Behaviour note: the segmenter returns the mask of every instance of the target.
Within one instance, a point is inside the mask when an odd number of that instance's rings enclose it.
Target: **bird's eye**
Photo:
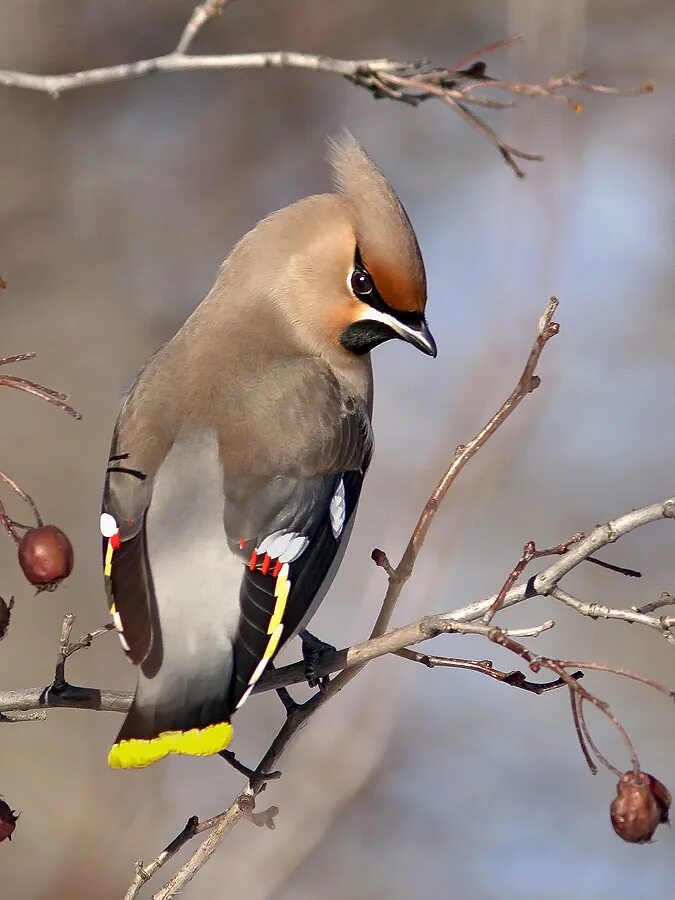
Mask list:
[[[373,292],[373,284],[369,275],[361,269],[355,269],[352,274],[351,279],[351,287],[355,295],[361,297],[369,295]]]

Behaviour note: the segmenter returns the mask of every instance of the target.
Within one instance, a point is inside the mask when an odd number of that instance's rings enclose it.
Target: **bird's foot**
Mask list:
[[[318,687],[320,691],[324,692],[330,680],[329,675],[317,676],[317,670],[324,655],[336,652],[336,648],[332,645],[325,642],[310,633],[306,630],[302,630],[299,635],[302,641],[302,649],[305,668],[305,675],[308,685],[313,688]]]

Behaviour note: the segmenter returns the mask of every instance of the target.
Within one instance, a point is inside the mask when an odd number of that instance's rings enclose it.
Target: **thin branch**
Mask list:
[[[569,687],[569,696],[574,726],[579,745],[585,760],[592,775],[596,775],[598,770],[589,750],[589,746],[585,736],[585,722],[582,723],[581,699],[576,691]]]
[[[308,701],[291,708],[288,717],[256,769],[254,778],[226,811],[195,828],[195,834],[208,829],[211,834],[157,894],[154,900],[167,900],[183,888],[210,857],[231,827],[242,817],[273,827],[274,810],[253,813],[256,797],[296,732],[329,698],[340,690],[370,659],[414,645],[442,633],[480,634],[526,660],[533,672],[546,667],[558,677],[548,688],[565,683],[581,698],[596,705],[614,724],[624,740],[636,772],[639,764],[627,732],[605,704],[577,683],[578,673],[569,673],[567,662],[540,657],[520,644],[517,638],[536,635],[553,626],[551,621],[531,628],[504,630],[477,621],[492,608],[499,596],[502,610],[536,594],[552,594],[562,577],[606,545],[637,528],[659,519],[675,517],[675,498],[636,510],[594,529],[583,540],[577,535],[555,549],[566,547],[560,558],[522,585],[440,616],[425,618],[402,628],[386,631],[397,601],[410,575],[436,511],[463,467],[515,410],[524,397],[538,386],[539,380],[534,371],[547,341],[559,330],[552,320],[557,301],[552,300],[543,316],[526,365],[513,391],[495,415],[467,445],[458,447],[447,470],[422,511],[399,565],[393,568],[382,551],[374,552],[374,560],[388,574],[389,584],[371,639],[346,650],[328,655],[320,662],[319,673],[342,670],[324,692],[316,694]],[[127,709],[131,695],[72,687],[65,682],[65,661],[75,645],[71,643],[72,617],[66,617],[62,630],[54,685],[46,690],[31,692],[8,692],[0,697],[0,710],[35,709],[61,705],[103,709]],[[304,680],[303,666],[297,665],[268,672],[261,681],[260,690],[276,688]],[[84,637],[78,644],[87,647],[93,637],[106,631],[105,627]],[[168,848],[174,848],[190,839],[190,833],[181,834]],[[516,682],[526,680],[522,674],[503,673]],[[165,850],[159,857],[153,872],[166,862]]]
[[[566,682],[570,688],[576,692],[580,698],[589,702],[607,717],[618,733],[626,748],[634,772],[638,774],[640,770],[639,760],[635,748],[629,735],[624,726],[612,712],[608,703],[599,699],[570,675],[559,661],[547,657],[539,656],[504,634],[499,629],[495,628],[489,638],[494,642],[524,659],[535,673],[545,668],[553,672]]]
[[[45,400],[78,420],[82,418],[81,414],[66,402],[68,396],[58,392],[39,384],[17,376],[0,375],[0,387],[11,387],[33,395]]]
[[[33,352],[26,353],[18,354],[4,358],[0,358],[0,367],[6,365],[13,364],[18,362],[27,361],[35,358],[36,354]]]
[[[579,694],[575,693],[577,706],[577,718],[584,740],[601,763],[610,771],[614,773],[617,777],[621,777],[623,773],[609,761],[599,749],[591,734],[586,721],[583,706],[584,699]]]
[[[657,600],[651,601],[640,607],[633,607],[631,608],[634,612],[642,614],[648,614],[666,606],[675,605],[675,598],[672,597],[670,593],[663,591]]]
[[[119,713],[125,713],[129,710],[133,696],[131,692],[87,687],[79,687],[69,684],[66,696],[60,696],[52,691],[53,683],[44,686],[26,689],[7,690],[0,692],[0,713],[45,709],[67,708]]]
[[[528,564],[535,559],[556,555],[563,555],[575,544],[582,540],[586,535],[582,532],[577,532],[565,541],[553,547],[538,551],[533,540],[528,541],[524,547],[521,557],[512,571],[507,577],[495,601],[483,618],[484,624],[490,624],[495,615],[501,608],[508,592],[516,582]]]
[[[30,508],[36,520],[37,527],[41,527],[43,524],[38,508],[31,496],[25,491],[8,475],[0,470],[0,480],[12,489]],[[5,529],[7,533],[16,543],[20,543],[21,535],[17,533],[17,529],[27,530],[33,526],[28,526],[17,521],[10,517],[1,501],[0,502],[0,525]]]
[[[462,57],[455,65],[456,70],[462,70],[475,61],[479,61],[483,57],[500,50],[513,46],[514,44],[523,42],[525,37],[523,33],[510,36],[484,46]]]
[[[567,660],[561,659],[555,662],[564,668],[577,668],[588,670],[604,672],[622,677],[624,677],[650,687],[661,693],[675,703],[675,690],[670,689],[666,686],[659,682],[623,667],[618,667],[593,661],[587,661]]]
[[[156,858],[146,865],[140,860],[136,861],[134,878],[123,900],[134,900],[144,885],[160,867],[170,860],[182,847],[186,843],[198,833],[199,818],[195,815],[189,818],[184,828],[167,846]]]
[[[394,609],[405,583],[411,576],[415,562],[425,540],[434,517],[440,505],[462,470],[466,465],[513,413],[525,397],[539,386],[541,380],[534,373],[545,346],[551,338],[558,334],[559,326],[552,319],[558,305],[557,298],[551,298],[539,323],[536,337],[524,368],[513,391],[475,437],[466,444],[457,447],[453,459],[424,507],[401,559],[394,573],[389,573],[389,586],[379,615],[370,637],[378,637],[386,631]]]
[[[22,723],[30,721],[44,721],[47,717],[46,711],[40,710],[41,711],[30,712],[11,716],[7,716],[1,713],[0,714],[0,723],[6,724],[17,723]]]
[[[595,619],[599,618],[623,621],[632,624],[639,624],[654,629],[672,645],[675,645],[675,635],[672,630],[675,625],[675,616],[665,616],[655,617],[639,612],[634,609],[624,609],[612,608],[602,604],[592,603],[587,603],[578,599],[558,586],[550,591],[549,595],[560,601],[580,614]]]
[[[525,584],[514,587],[504,597],[503,610],[522,602],[534,593],[543,596],[550,594],[562,579],[592,554],[637,529],[657,521],[675,518],[675,496],[654,504],[631,511],[613,520],[595,527],[583,540],[573,545],[570,550]],[[324,675],[359,666],[379,657],[426,641],[440,633],[452,633],[459,625],[480,620],[496,601],[496,594],[434,617],[435,629],[430,627],[428,617],[389,631],[381,636],[323,656],[317,668],[317,675]],[[57,707],[81,708],[117,712],[127,712],[132,696],[129,692],[103,690],[69,685],[69,692],[78,691],[78,697],[52,697],[44,687],[0,692],[0,712]],[[255,689],[257,693],[303,683],[305,679],[303,663],[297,663],[265,672]]]
[[[406,649],[402,649],[395,654],[401,657],[419,663],[429,668],[444,667],[463,669],[478,672],[505,684],[539,695],[565,686],[565,681],[560,678],[547,682],[537,682],[529,681],[523,673],[517,670],[506,672],[495,669],[493,664],[490,660],[472,661],[461,658],[433,656]],[[584,674],[580,672],[575,672],[572,677],[580,678]]]
[[[319,670],[322,674],[350,665],[356,665],[411,644],[425,640],[441,632],[469,632],[457,626],[471,623],[489,610],[497,597],[493,596],[430,620],[424,619],[328,657],[322,663]],[[598,526],[567,553],[533,579],[531,583],[537,593],[548,593],[558,581],[590,555],[633,530],[663,518],[673,518],[675,513],[675,497],[660,503],[632,511],[608,523]],[[54,697],[45,690],[6,692],[0,695],[0,711],[43,708],[59,705],[124,712],[128,709],[131,697],[128,693],[107,691],[103,692],[69,686],[69,692],[79,691],[79,699]],[[208,841],[177,875],[176,889],[188,882],[215,849],[224,835],[244,814],[244,809],[250,808],[255,796],[247,787],[227,811],[203,824],[203,830],[214,829]],[[322,696],[318,695],[292,712],[257,769],[262,775],[272,769],[293,735],[311,713],[322,704]],[[274,671],[265,676],[262,689],[275,689],[281,684],[290,684],[302,680],[302,664]],[[522,585],[509,591],[504,599],[504,608],[523,601],[528,585]],[[503,645],[504,631],[477,624],[472,626],[472,633],[499,633]],[[600,668],[599,664],[577,664],[572,660],[558,661],[558,666]],[[167,900],[174,888],[170,881],[156,896],[158,900]],[[573,675],[565,674],[559,678],[574,680]],[[533,654],[528,661],[536,660]]]
[[[617,573],[627,577],[637,578],[641,578],[643,574],[639,571],[631,568],[621,566],[593,557],[589,557],[587,561],[598,566]]]
[[[185,54],[198,33],[205,24],[213,18],[219,15],[232,0],[207,0],[195,6],[190,18],[183,31],[174,52],[180,55]]]
[[[84,635],[76,643],[71,643],[70,639],[75,618],[73,614],[68,613],[64,616],[59,643],[59,647],[55,669],[54,681],[50,689],[50,694],[59,695],[66,695],[71,688],[65,677],[65,661],[76,652],[89,647],[96,638],[114,629],[113,623],[109,623]],[[75,688],[76,694],[81,689]]]
[[[210,55],[191,55],[186,53],[202,27],[225,8],[232,0],[208,0],[195,6],[174,50],[166,54],[133,62],[56,75],[46,75],[6,70],[0,71],[0,85],[45,92],[55,98],[64,92],[90,86],[142,77],[153,73],[198,70],[241,70],[294,68],[343,76],[354,84],[367,90],[377,99],[384,98],[414,106],[423,101],[435,98],[443,102],[482,136],[493,144],[518,177],[525,175],[516,160],[539,161],[544,157],[508,145],[484,121],[468,110],[466,103],[494,109],[503,109],[514,104],[491,100],[474,92],[488,87],[528,97],[547,97],[562,101],[578,112],[582,107],[563,92],[572,87],[596,93],[632,96],[653,90],[651,83],[637,89],[624,90],[590,83],[582,79],[583,71],[571,72],[538,85],[494,79],[486,73],[486,64],[476,58],[511,45],[523,37],[508,37],[467,55],[455,68],[429,66],[428,61],[400,62],[384,59],[349,60],[282,50],[240,54]],[[477,60],[466,69],[465,62]]]

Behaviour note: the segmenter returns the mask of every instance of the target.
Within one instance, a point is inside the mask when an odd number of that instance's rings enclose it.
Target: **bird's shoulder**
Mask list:
[[[371,454],[372,434],[370,415],[370,385],[366,384],[364,390],[355,390],[353,384],[343,381],[327,364],[310,357],[271,359],[259,377],[248,381],[241,378],[219,407],[215,406],[210,413],[217,432],[223,468],[235,475],[244,472],[254,474],[276,473],[308,476],[361,468]]]

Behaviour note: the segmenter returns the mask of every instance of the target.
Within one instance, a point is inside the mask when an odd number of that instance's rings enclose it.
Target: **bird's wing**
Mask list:
[[[139,468],[131,449],[124,449],[120,416],[113,440],[106,476],[101,517],[101,529],[103,544],[104,581],[110,612],[127,657],[135,664],[140,664],[147,656],[150,649],[152,636],[150,596],[152,589],[152,581],[147,561],[146,532],[145,520],[152,493],[153,473]]]
[[[248,506],[238,496],[232,504],[226,503],[226,529],[231,546],[238,549],[246,564],[240,591],[240,617],[234,644],[235,665],[231,700],[232,710],[241,707],[267,665],[284,643],[305,625],[325,595],[345,551],[363,481],[370,459],[371,436],[369,423],[354,415],[342,451],[344,467],[328,474],[305,477],[279,476],[257,485]]]

